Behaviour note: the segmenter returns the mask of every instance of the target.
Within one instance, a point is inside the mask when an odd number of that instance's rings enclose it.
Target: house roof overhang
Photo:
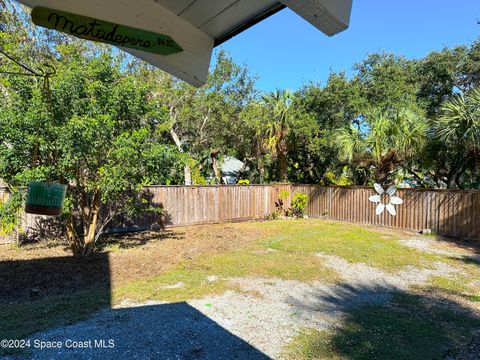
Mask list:
[[[178,53],[167,55],[161,55],[130,48],[120,48],[196,86],[200,86],[206,82],[213,48],[223,43],[252,26],[287,7],[295,12],[325,34],[331,36],[346,29],[349,24],[352,0],[198,0],[81,0],[18,0],[30,8],[42,7],[84,16],[170,36],[184,50]]]

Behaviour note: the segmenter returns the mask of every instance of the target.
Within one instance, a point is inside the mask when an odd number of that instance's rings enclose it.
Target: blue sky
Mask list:
[[[260,76],[256,86],[261,90],[269,91],[278,88],[298,89],[302,84],[311,81],[325,82],[331,70],[336,71],[345,70],[349,75],[353,64],[362,60],[369,52],[386,51],[412,58],[419,58],[430,52],[444,47],[470,43],[480,37],[480,27],[477,23],[480,18],[480,0],[353,0],[352,15],[349,30],[329,38],[287,8],[220,46],[232,55],[236,62],[246,64],[254,75]]]

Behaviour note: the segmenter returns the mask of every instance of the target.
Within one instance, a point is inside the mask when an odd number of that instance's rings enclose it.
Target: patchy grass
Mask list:
[[[463,242],[453,243],[442,238],[438,238],[433,241],[429,239],[429,245],[424,251],[429,252],[442,251],[437,255],[439,260],[458,270],[459,271],[448,276],[436,276],[429,278],[426,284],[416,286],[415,289],[431,293],[435,293],[442,297],[446,297],[460,301],[465,301],[473,303],[480,303],[480,262],[478,245],[474,243]]]
[[[450,265],[460,269],[459,273],[448,277],[439,276],[431,277],[425,285],[415,287],[418,288],[416,289],[437,293],[440,295],[448,297],[455,297],[459,299],[474,303],[480,303],[480,264],[465,264],[460,260],[451,259],[446,260]],[[480,309],[480,305],[476,307]]]
[[[420,289],[439,292],[445,295],[451,295],[462,298],[468,301],[475,302],[480,302],[480,286],[473,283],[472,279],[480,279],[464,275],[458,275],[448,278],[439,276],[430,278],[427,285],[420,287]]]
[[[457,352],[467,345],[475,332],[480,326],[480,318],[468,311],[452,304],[443,304],[434,299],[422,295],[404,294],[397,294],[389,305],[365,306],[351,309],[346,316],[344,323],[336,329],[331,331],[323,331],[312,329],[306,329],[294,339],[288,347],[286,357],[294,360],[309,359],[363,359],[399,359],[419,360],[444,358]]]
[[[217,294],[222,293],[229,289],[240,291],[225,278],[232,277],[247,277],[251,276],[270,277],[302,281],[322,280],[327,283],[337,280],[338,276],[335,271],[323,266],[322,260],[317,257],[293,252],[269,250],[260,246],[256,246],[249,249],[229,252],[225,254],[212,256],[203,256],[187,261],[183,261],[177,268],[158,276],[139,281],[134,281],[113,291],[114,298],[113,302],[118,303],[125,299],[133,300],[139,302],[148,300],[181,301],[202,297],[208,294]],[[219,277],[214,281],[208,281],[209,276]]]
[[[159,234],[135,234],[108,241],[103,244],[104,251],[88,261],[77,261],[69,256],[69,252],[63,245],[47,244],[30,245],[22,249],[5,249],[0,254],[0,266],[6,279],[0,284],[2,313],[0,328],[1,334],[14,334],[20,338],[56,325],[62,325],[79,320],[100,307],[119,303],[125,299],[137,301],[153,300],[180,301],[223,292],[228,289],[237,289],[223,278],[239,276],[267,276],[304,281],[319,279],[326,281],[335,279],[337,273],[323,267],[321,260],[313,256],[292,251],[271,251],[265,245],[265,239],[283,230],[267,223],[213,225],[178,228]],[[206,280],[211,274],[219,277],[215,282]],[[35,289],[35,300],[30,300],[29,293]],[[107,289],[102,292],[96,289]]]
[[[186,259],[194,259],[207,253],[212,255],[226,253],[245,246],[264,236],[263,232],[253,228],[243,229],[240,224],[228,224],[177,228],[160,233],[132,234],[114,239],[104,244],[104,251],[85,261],[78,261],[73,258],[64,244],[52,243],[42,243],[30,245],[20,248],[4,247],[0,248],[0,271],[2,278],[0,285],[0,338],[12,339],[25,337],[35,332],[81,320],[100,308],[111,306],[113,293],[121,294],[123,289],[132,288],[124,293],[140,292],[142,281],[153,283],[156,277],[161,277],[166,284],[183,275],[191,285],[199,282],[200,274],[179,273],[179,264]],[[220,291],[214,289],[222,283],[211,283],[212,287],[200,287],[205,293]],[[171,290],[168,299],[182,298],[182,293],[175,295],[176,290]],[[153,290],[146,298],[156,296]],[[118,248],[114,251],[109,251],[110,246]],[[185,290],[183,298],[189,297]]]
[[[268,247],[279,250],[288,251],[296,251],[309,254],[321,252],[326,254],[339,256],[352,263],[362,263],[389,271],[396,271],[408,265],[419,267],[427,267],[435,261],[440,261],[441,257],[435,254],[428,254],[403,246],[399,241],[399,234],[389,230],[381,231],[344,223],[328,221],[306,220],[298,220],[300,221],[278,222],[274,225],[281,229],[280,233],[269,240]]]
[[[189,269],[198,269],[205,270],[225,276],[234,277],[246,277],[250,276],[269,277],[273,277],[288,280],[296,280],[306,282],[317,280],[321,280],[326,282],[330,282],[338,278],[335,271],[323,266],[323,261],[317,257],[306,254],[293,251],[277,250],[269,249],[260,244],[255,250],[247,250],[239,251],[211,258],[204,257],[197,262],[190,265]]]
[[[231,285],[225,279],[219,279],[215,281],[208,281],[209,272],[195,271],[191,272],[183,268],[179,268],[158,276],[142,280],[131,282],[113,290],[112,304],[118,304],[125,300],[136,302],[142,302],[150,300],[167,301],[173,302],[180,301],[184,301],[196,298],[200,298],[209,294],[220,294],[229,289],[233,289]]]

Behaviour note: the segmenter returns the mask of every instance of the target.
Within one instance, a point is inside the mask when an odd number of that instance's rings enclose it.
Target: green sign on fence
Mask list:
[[[65,12],[41,7],[35,7],[32,11],[31,16],[35,25],[63,32],[83,39],[111,44],[117,46],[130,48],[163,55],[168,55],[184,51],[170,36],[108,22]]]

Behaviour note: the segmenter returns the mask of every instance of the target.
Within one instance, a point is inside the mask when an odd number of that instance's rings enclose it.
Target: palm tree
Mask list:
[[[447,159],[449,169],[447,177],[447,185],[449,188],[457,186],[462,187],[463,181],[462,180],[467,170],[471,170],[473,175],[480,166],[480,88],[476,88],[465,94],[461,93],[453,96],[444,103],[440,111],[440,115],[435,124],[434,129],[434,135],[439,142],[443,144],[440,155]]]
[[[417,112],[410,109],[402,108],[402,109],[389,112],[377,109],[370,109],[364,116],[364,120],[361,125],[356,127],[352,125],[347,128],[340,129],[337,136],[337,142],[340,152],[340,156],[349,162],[356,178],[362,184],[366,184],[371,176],[379,183],[386,183],[401,168],[423,151],[427,137],[427,123],[425,118]]]
[[[280,176],[281,181],[288,181],[288,164],[287,166],[289,144],[288,143],[288,134],[290,130],[291,119],[293,115],[293,109],[291,105],[292,101],[292,93],[286,90],[277,90],[262,96],[262,101],[266,109],[267,121],[264,128],[264,145],[272,154],[277,159]]]

